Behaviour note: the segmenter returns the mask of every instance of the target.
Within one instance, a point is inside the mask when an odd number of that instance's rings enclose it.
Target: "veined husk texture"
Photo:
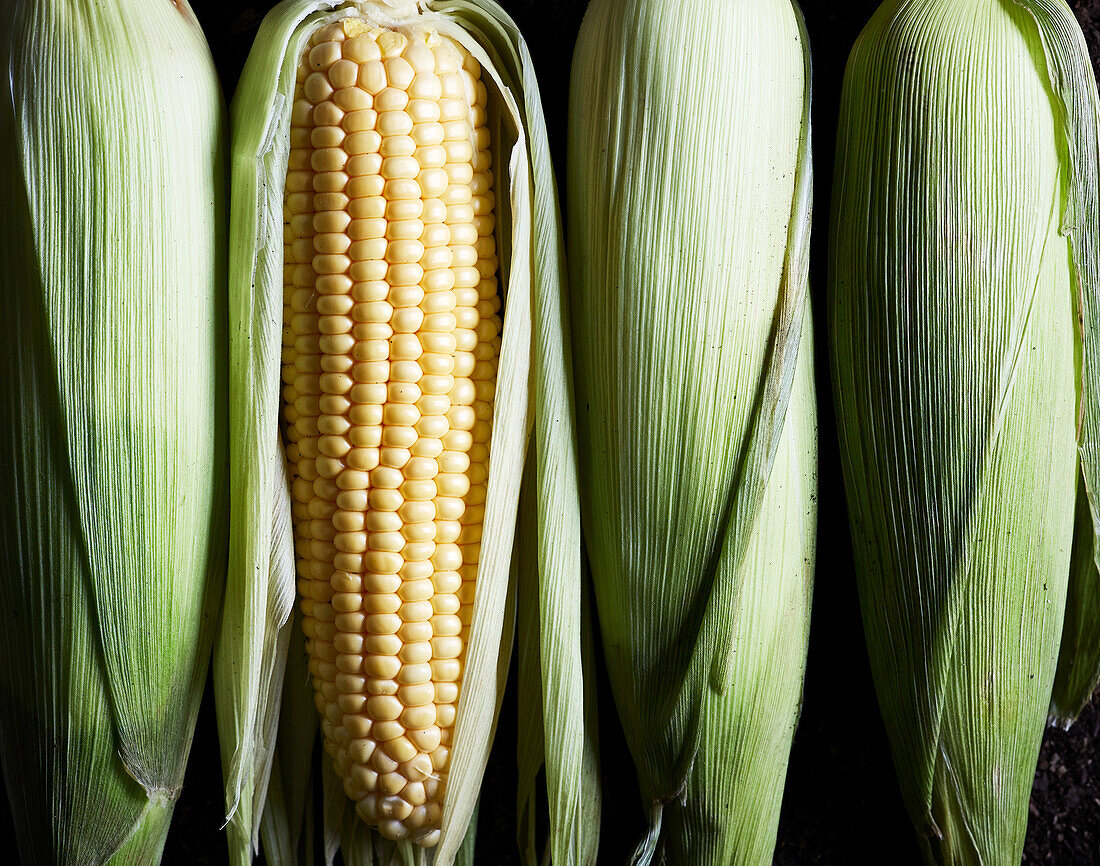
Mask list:
[[[816,428],[806,261],[810,213],[809,51],[800,11],[788,0],[593,1],[584,20],[573,64],[569,142],[569,242],[585,531],[608,671],[651,825],[635,861],[692,864],[771,863],[789,748],[799,710],[808,627],[815,535]]]
[[[226,422],[224,351],[224,110],[209,50],[186,1],[114,0],[99,3],[14,0],[0,10],[0,277],[7,301],[0,348],[0,602],[5,612],[0,642],[0,748],[22,861],[52,864],[156,863],[180,787],[206,672],[224,571]]]
[[[234,101],[230,280],[232,477],[230,567],[224,612],[215,655],[215,675],[232,858],[246,864],[261,842],[269,863],[293,863],[310,856],[310,816],[323,809],[325,857],[331,862],[339,848],[347,863],[439,863],[470,861],[477,799],[503,695],[515,629],[517,592],[531,597],[537,609],[537,629],[528,629],[522,670],[526,694],[538,695],[541,706],[522,735],[521,800],[533,808],[539,767],[544,764],[549,808],[548,856],[556,864],[592,864],[598,840],[599,804],[592,695],[582,667],[584,621],[580,521],[563,243],[545,124],[530,54],[513,21],[491,0],[285,0],[263,21]],[[301,629],[295,630],[295,571],[286,464],[280,430],[280,364],[283,305],[283,207],[296,69],[310,34],[349,15],[392,28],[426,24],[463,45],[480,63],[489,95],[504,314],[481,558],[439,840],[434,848],[386,842],[360,821],[325,755],[318,767],[309,759],[319,723],[304,672]],[[323,803],[312,803],[311,776],[322,780]],[[533,518],[518,526],[521,489]]]
[[[1097,157],[1095,84],[1080,31],[1062,0],[900,0],[883,5],[856,44],[845,77],[838,140],[832,231],[830,320],[837,415],[865,628],[876,686],[904,796],[929,862],[971,864],[1018,863],[1024,840],[1029,795],[1055,673],[1069,576],[1077,490],[1096,492],[1096,195]],[[1095,642],[1096,622],[1070,612],[1066,638]],[[1096,508],[1085,503],[1079,534],[1091,560]],[[1096,581],[1094,564],[1074,569],[1075,581]],[[1092,672],[1074,687],[1092,692]]]

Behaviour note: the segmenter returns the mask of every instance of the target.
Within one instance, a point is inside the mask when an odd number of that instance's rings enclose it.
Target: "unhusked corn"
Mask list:
[[[291,125],[285,208],[283,383],[286,454],[290,464],[301,611],[326,749],[360,816],[390,838],[434,844],[438,831],[479,561],[500,328],[486,89],[477,62],[456,42],[423,29],[385,30],[352,17],[315,32],[300,62]]]

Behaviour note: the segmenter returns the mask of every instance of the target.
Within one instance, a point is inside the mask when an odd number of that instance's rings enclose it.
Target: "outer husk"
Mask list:
[[[787,0],[687,1],[593,0],[582,25],[572,73],[569,145],[569,239],[585,528],[608,671],[651,825],[635,863],[721,864],[771,863],[787,758],[800,704],[814,554],[816,433],[807,278],[810,197],[809,56],[801,12]]]
[[[1089,499],[1083,480],[1079,479],[1070,574],[1058,663],[1050,704],[1049,719],[1051,724],[1067,730],[1093,696],[1100,674],[1100,581],[1095,558],[1094,527]]]
[[[37,864],[155,863],[159,860],[191,742],[224,575],[224,465],[226,457],[223,178],[224,111],[209,51],[187,2],[140,0],[11,0],[0,8],[0,273],[7,307],[0,324],[0,607],[5,611],[0,636],[0,748],[22,862]]]
[[[1098,490],[1095,445],[1100,361],[1096,345],[1097,118],[1095,85],[1079,30],[1062,0],[894,0],[882,6],[853,49],[842,98],[833,212],[830,310],[836,404],[864,621],[876,685],[905,799],[929,862],[959,864],[1018,863],[1024,841],[1028,800],[1059,653],[1079,474],[1085,491]],[[1073,606],[1095,604],[1082,589],[1065,620],[1078,632],[1066,646],[1066,665],[1097,638],[1097,621]],[[1079,533],[1091,559],[1096,525],[1086,500]],[[1074,567],[1075,581],[1096,581],[1095,568]],[[1091,692],[1095,665],[1072,688]]]
[[[234,430],[230,575],[215,671],[233,859],[246,864],[257,847],[261,815],[280,851],[293,851],[294,830],[313,807],[288,798],[288,779],[280,768],[280,796],[264,804],[275,743],[291,736],[290,752],[305,755],[316,734],[316,724],[278,725],[279,707],[295,588],[288,487],[279,429],[279,376],[282,305],[282,210],[295,72],[302,45],[314,29],[357,10],[391,27],[421,15],[472,52],[483,67],[495,107],[492,111],[504,317],[481,564],[439,844],[434,850],[382,842],[355,818],[353,806],[332,778],[326,784],[324,850],[330,862],[338,847],[355,862],[459,863],[474,839],[471,823],[506,680],[515,620],[516,575],[524,568],[538,580],[521,591],[541,593],[541,664],[524,668],[524,677],[542,677],[547,736],[545,752],[527,758],[546,764],[550,801],[550,845],[555,863],[582,863],[595,848],[599,818],[589,823],[599,801],[593,764],[594,735],[584,710],[580,528],[561,232],[545,128],[530,56],[514,24],[492,0],[446,0],[418,5],[414,0],[288,0],[275,7],[262,24],[234,102],[231,292],[231,425]],[[537,535],[512,555],[521,483],[529,439],[534,470],[528,494],[537,501]],[[285,806],[292,814],[269,815]]]

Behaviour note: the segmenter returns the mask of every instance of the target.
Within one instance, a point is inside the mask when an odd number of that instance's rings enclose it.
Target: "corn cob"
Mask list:
[[[461,46],[420,29],[409,33],[368,27],[362,19],[347,19],[316,32],[299,67],[299,89],[292,116],[288,179],[283,378],[302,614],[326,748],[361,815],[392,839],[418,834],[425,845],[437,837],[479,555],[500,330],[486,92],[476,61]]]
[[[585,529],[609,676],[651,824],[634,862],[712,864],[771,863],[788,754],[800,703],[814,552],[816,432],[806,265],[810,193],[808,48],[800,11],[788,0],[662,2],[658,0],[593,0],[582,25],[572,70],[569,146],[569,235]]]
[[[833,210],[830,308],[836,404],[864,621],[876,686],[904,796],[930,864],[1018,863],[1023,846],[1029,795],[1051,693],[1063,620],[1079,472],[1087,491],[1097,491],[1096,440],[1100,362],[1097,353],[1097,95],[1087,53],[1073,16],[1062,0],[895,0],[882,6],[854,47],[843,89]],[[1086,518],[1081,529],[1092,554],[1096,521]]]
[[[233,264],[234,315],[240,324],[242,377],[232,390],[257,437],[242,443],[242,464],[252,462],[235,504],[229,612],[222,630],[227,662],[246,654],[248,662],[219,672],[233,855],[244,862],[261,823],[270,742],[296,571],[302,629],[325,752],[326,822],[351,857],[368,850],[442,863],[454,859],[472,816],[511,649],[516,571],[510,565],[528,428],[535,422],[540,512],[565,521],[561,533],[544,539],[545,516],[518,552],[536,561],[530,593],[553,587],[566,593],[561,612],[545,609],[545,628],[561,642],[530,675],[556,678],[546,704],[564,700],[570,712],[545,749],[571,739],[548,759],[548,775],[561,796],[549,842],[567,863],[577,835],[578,811],[592,801],[594,780],[577,771],[592,749],[584,734],[581,630],[579,525],[564,332],[561,323],[559,227],[540,109],[526,51],[509,19],[492,3],[294,2],[275,8],[258,37],[235,109],[235,235],[244,254]],[[270,316],[278,299],[282,354],[250,355],[257,341],[271,348]],[[239,642],[241,621],[257,628],[250,640]],[[276,249],[272,221],[281,218],[283,243]],[[360,833],[348,810],[377,833]],[[314,732],[304,727],[293,735],[308,744]],[[278,820],[297,827],[302,816],[286,814]]]
[[[223,577],[226,462],[224,272],[224,109],[208,48],[187,2],[16,0],[0,7],[0,271],[6,302],[0,365],[0,468],[4,521],[0,536],[0,598],[5,610],[0,646],[0,743],[21,861],[28,864],[154,863],[159,860],[188,753],[206,672]]]

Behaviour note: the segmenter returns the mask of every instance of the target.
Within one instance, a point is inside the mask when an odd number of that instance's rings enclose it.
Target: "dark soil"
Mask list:
[[[813,619],[803,714],[792,752],[775,859],[779,866],[883,864],[887,866],[916,866],[920,863],[915,838],[901,802],[871,682],[858,613],[825,352],[824,331],[825,242],[838,100],[844,65],[853,40],[878,0],[803,0],[814,55],[815,197],[816,222],[812,264],[821,442],[819,547]],[[1094,758],[1100,733],[1100,708],[1096,700],[1070,732],[1048,730],[1035,780],[1024,863],[1069,866],[1100,864],[1100,764]],[[213,710],[208,689],[196,736],[188,774],[164,857],[167,866],[227,863],[222,824],[221,783]],[[565,124],[570,56],[586,0],[501,0],[527,36],[538,67],[559,178],[564,177]],[[642,832],[642,816],[633,771],[605,681],[600,681],[601,743],[605,787],[601,863],[622,864]],[[517,863],[514,824],[515,691],[508,699],[487,777],[479,826],[478,863],[493,866]],[[269,4],[255,0],[191,0],[208,34],[227,94],[232,92],[258,23]],[[1100,59],[1100,0],[1072,0],[1095,60]],[[0,805],[0,840],[11,835],[10,817]]]
[[[1094,69],[1100,69],[1100,0],[1074,0],[1071,5],[1082,28],[1093,60]]]
[[[1095,699],[1069,732],[1049,730],[1045,741],[1034,783],[1030,813],[1026,863],[1095,863],[1100,849],[1100,765],[1097,747],[1100,736],[1100,707]]]

